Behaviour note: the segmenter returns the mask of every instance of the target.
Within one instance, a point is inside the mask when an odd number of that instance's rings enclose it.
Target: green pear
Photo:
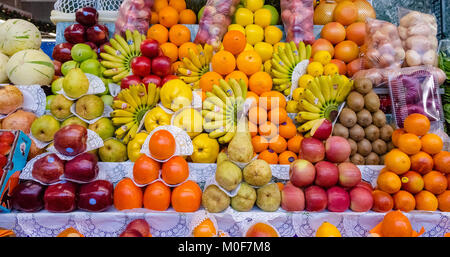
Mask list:
[[[84,73],[80,68],[75,68],[70,70],[64,78],[63,84],[63,88],[66,95],[71,98],[77,98],[87,93],[89,88],[89,81],[85,74]]]
[[[277,184],[275,183],[271,183],[257,189],[257,196],[256,205],[261,209],[264,211],[272,212],[277,210],[280,206],[281,202],[281,193],[279,188]]]
[[[101,161],[106,162],[123,162],[127,160],[127,148],[125,144],[118,140],[113,138],[112,138],[110,139],[109,139],[104,142],[104,146],[100,148],[99,149],[98,153]]]
[[[205,209],[209,212],[212,213],[216,213],[221,212],[227,208],[230,204],[230,197],[218,187],[215,185],[210,185],[203,191],[202,198],[202,204]]]
[[[89,129],[95,132],[104,140],[105,140],[113,136],[114,134],[115,129],[111,119],[104,117],[94,123],[89,125]]]
[[[61,125],[61,128],[65,126],[73,124],[77,124],[86,128],[88,128],[88,124],[79,118],[75,116],[73,116],[64,120]]]
[[[272,174],[270,166],[267,162],[261,159],[256,159],[252,161],[249,164],[243,168],[243,177],[244,181],[251,185],[256,186],[263,186],[270,182],[272,178]]]
[[[256,190],[245,182],[242,182],[240,187],[237,193],[238,194],[231,198],[231,204],[232,208],[238,211],[245,212],[250,211],[253,207],[255,203],[257,197]]]
[[[78,115],[83,118],[87,120],[92,120],[99,117],[103,114],[104,108],[104,104],[103,100],[99,97],[95,95],[86,95],[78,99],[75,105],[75,110]]]
[[[60,122],[52,116],[50,115],[44,115],[34,120],[31,126],[31,132],[33,136],[34,137],[39,140],[45,142],[49,142],[53,140],[54,135],[60,128]]]
[[[217,166],[215,174],[215,178],[218,184],[225,189],[229,191],[233,190],[241,183],[242,179],[242,172],[240,168],[236,165],[233,163],[229,161],[224,161],[217,165]]]
[[[50,111],[52,115],[58,119],[64,119],[72,115],[70,108],[72,106],[73,102],[65,97],[64,95],[56,95],[56,97],[51,101],[50,106]]]
[[[250,134],[248,128],[248,123],[245,119],[238,122],[236,134],[230,142],[227,149],[228,153],[229,159],[236,162],[241,162],[248,163],[253,157],[254,152]]]

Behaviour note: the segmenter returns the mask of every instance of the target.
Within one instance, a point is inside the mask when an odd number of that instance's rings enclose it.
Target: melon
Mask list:
[[[29,50],[23,50],[16,53],[11,57],[7,63],[6,68],[7,74],[10,81],[11,82],[16,85],[49,85],[52,81],[55,72],[53,63],[49,56],[41,51],[37,50],[27,49]]]
[[[8,79],[6,71],[6,65],[9,59],[9,57],[5,55],[0,52],[0,83],[7,83],[8,81]]]
[[[38,28],[33,24],[25,20],[19,19],[9,19],[1,25],[0,30],[0,49],[5,55],[11,56],[16,53],[22,50],[29,49],[40,49],[41,43],[41,34]]]

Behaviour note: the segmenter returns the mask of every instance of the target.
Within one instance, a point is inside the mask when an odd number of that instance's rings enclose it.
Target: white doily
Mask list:
[[[298,82],[301,76],[302,76],[306,73],[306,69],[309,63],[309,60],[303,60],[296,65],[292,73],[291,80],[291,86],[290,93],[288,97],[288,100],[291,100],[292,98],[293,91],[298,87]]]
[[[193,230],[204,221],[208,219],[210,219],[213,224],[216,232],[216,237],[219,231],[217,221],[215,217],[210,213],[205,210],[200,210],[196,212],[195,212],[192,217],[188,225],[189,231],[191,231],[191,236],[193,236]]]

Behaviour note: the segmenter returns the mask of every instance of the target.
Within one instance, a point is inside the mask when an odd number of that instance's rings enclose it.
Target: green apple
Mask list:
[[[89,45],[82,43],[78,43],[73,46],[71,50],[71,55],[73,60],[78,62],[82,62],[88,59],[92,58],[94,52],[93,51]]]
[[[278,11],[274,6],[270,5],[264,5],[263,7],[264,9],[268,9],[271,13],[271,20],[270,25],[277,25],[279,22],[279,15]]]
[[[102,95],[101,98],[105,105],[111,106],[112,107],[113,102],[114,98],[110,95]]]
[[[71,60],[62,64],[61,69],[61,73],[62,71],[63,76],[66,76],[70,70],[74,69],[79,67],[79,63],[73,60]]]
[[[73,102],[65,97],[66,96],[59,94],[61,95],[56,95],[56,97],[51,101],[50,106],[50,111],[52,115],[58,119],[64,119],[72,115],[70,108],[72,106]]]
[[[71,70],[70,70],[66,76],[64,77],[63,84],[63,88],[66,95],[71,98],[77,98],[87,93],[89,88],[89,81],[85,74],[84,73],[80,68],[75,68]]]
[[[56,95],[57,93],[58,95],[58,91],[60,91],[63,87],[63,85],[64,77],[61,77],[57,79],[52,82],[51,87],[51,92]]]
[[[81,70],[85,73],[87,73],[92,74],[96,76],[100,76],[101,74],[101,66],[100,62],[96,59],[89,59],[84,61],[83,61],[80,66]]]
[[[64,120],[61,124],[61,128],[68,125],[75,124],[82,126],[86,128],[88,128],[88,124],[79,118],[75,116],[73,116]]]
[[[46,110],[50,110],[50,106],[52,101],[55,99],[56,95],[48,95],[46,98]]]
[[[199,10],[198,15],[198,23],[200,21],[202,17],[204,12],[205,6],[204,6]]]
[[[53,140],[54,136],[54,135],[60,128],[60,122],[52,116],[50,115],[44,115],[34,120],[31,126],[31,132],[33,136],[34,137],[39,140],[45,142],[49,142]]]
[[[78,115],[83,118],[87,120],[91,120],[99,117],[103,114],[104,108],[104,104],[103,100],[99,97],[95,95],[85,95],[76,101],[75,106],[75,110]]]
[[[109,139],[104,142],[104,146],[100,148],[99,149],[98,153],[101,161],[106,162],[123,162],[127,160],[127,148],[125,144],[118,140],[114,138],[110,138],[112,139]]]
[[[94,123],[89,125],[89,129],[95,132],[104,140],[113,137],[115,129],[115,128],[111,120],[105,117],[103,117]]]
[[[254,12],[259,9],[261,9],[264,5],[264,0],[247,0],[243,2],[245,7],[253,12]]]

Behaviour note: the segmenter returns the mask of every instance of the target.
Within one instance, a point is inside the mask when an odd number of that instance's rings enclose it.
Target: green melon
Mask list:
[[[23,50],[16,53],[11,57],[6,65],[6,71],[9,79],[13,84],[18,85],[49,85],[53,78],[55,72],[53,63],[47,55],[41,51],[32,49]]]

